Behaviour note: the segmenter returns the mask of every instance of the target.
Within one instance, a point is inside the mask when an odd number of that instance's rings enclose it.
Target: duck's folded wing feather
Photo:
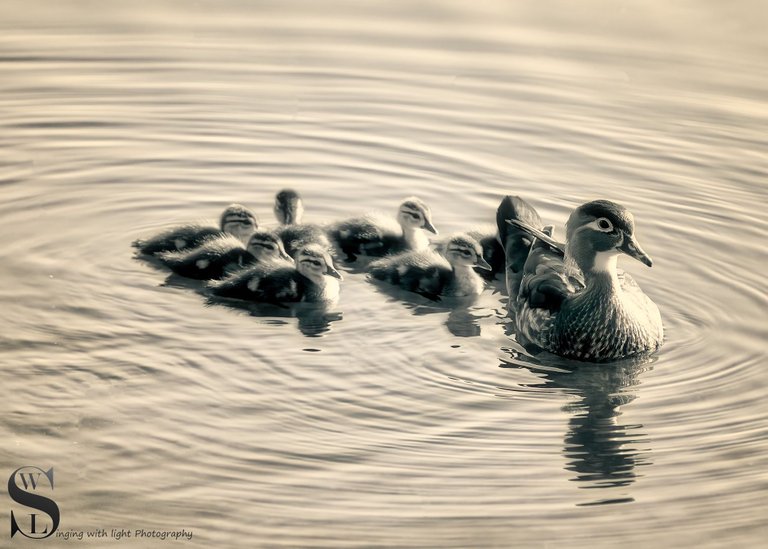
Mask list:
[[[583,282],[572,275],[558,252],[546,246],[535,246],[530,253],[525,265],[523,277],[517,302],[525,301],[529,308],[542,308],[552,312],[558,311],[566,298],[583,286]]]

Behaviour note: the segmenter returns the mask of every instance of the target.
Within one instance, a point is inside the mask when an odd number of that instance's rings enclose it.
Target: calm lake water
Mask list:
[[[62,512],[59,533],[113,528],[193,531],[191,541],[48,539],[49,546],[151,547],[751,547],[768,537],[768,412],[766,362],[766,286],[768,82],[765,3],[748,1],[432,2],[259,1],[45,2],[5,0],[0,5],[0,319],[0,482],[23,464],[55,469],[54,499]],[[656,262],[651,270],[627,257],[620,261],[661,308],[667,343],[650,362],[578,367],[527,353],[514,341],[498,283],[472,303],[433,303],[417,296],[388,292],[346,264],[340,302],[332,310],[295,313],[207,303],[197,287],[133,258],[129,242],[177,222],[215,217],[231,201],[246,203],[269,225],[274,193],[287,185],[304,193],[308,221],[328,222],[373,209],[393,213],[402,198],[415,193],[430,205],[441,234],[490,224],[502,194],[520,194],[560,231],[572,208],[595,197],[619,201],[635,214],[639,242]],[[10,533],[9,509],[20,509],[2,489],[0,537]],[[15,536],[10,545],[36,547],[41,543]]]

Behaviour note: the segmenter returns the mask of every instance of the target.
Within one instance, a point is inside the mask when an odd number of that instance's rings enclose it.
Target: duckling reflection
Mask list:
[[[148,239],[138,239],[131,244],[137,248],[139,253],[147,256],[151,256],[164,252],[185,250],[198,247],[209,239],[221,237],[229,233],[244,243],[258,225],[256,215],[249,209],[239,204],[231,204],[222,213],[218,227],[211,224],[197,223],[191,223],[170,228]]]
[[[221,306],[242,311],[269,324],[289,324],[288,319],[296,319],[298,330],[306,337],[321,337],[332,329],[332,324],[343,319],[342,312],[332,310],[329,304],[323,303],[287,303],[281,304],[252,302],[222,297],[208,294],[206,302],[209,306]]]
[[[650,464],[648,442],[640,424],[622,425],[618,419],[621,415],[620,407],[631,403],[636,397],[640,374],[651,368],[650,361],[638,358],[617,362],[607,365],[570,362],[553,356],[550,364],[544,365],[532,358],[523,363],[525,355],[520,354],[514,361],[502,362],[501,368],[526,368],[544,377],[543,383],[527,386],[559,390],[571,397],[577,396],[579,400],[564,407],[564,411],[570,413],[563,452],[567,460],[566,469],[574,473],[573,481],[584,483],[584,488],[615,488],[630,486],[638,476],[636,469]],[[591,504],[628,501],[626,496],[603,498]]]

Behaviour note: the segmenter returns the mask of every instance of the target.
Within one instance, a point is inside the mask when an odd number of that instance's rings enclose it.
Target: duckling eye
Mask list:
[[[461,250],[460,252],[462,256],[466,257],[470,257],[471,254],[472,253],[467,250]]]
[[[609,232],[613,229],[613,225],[612,224],[608,219],[604,218],[601,218],[597,220],[597,224],[600,229],[605,232]]]

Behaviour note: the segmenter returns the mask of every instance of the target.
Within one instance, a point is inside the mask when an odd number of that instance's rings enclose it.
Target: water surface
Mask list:
[[[399,2],[23,2],[11,0],[0,5],[0,225],[5,240],[0,251],[0,384],[0,471],[7,476],[21,465],[54,466],[62,531],[107,528],[193,530],[186,547],[543,547],[753,547],[766,538],[766,311],[766,75],[765,9],[760,2],[580,2]],[[308,221],[327,222],[372,209],[393,212],[402,198],[414,193],[430,204],[441,234],[488,224],[502,195],[521,194],[560,230],[572,208],[595,197],[616,200],[635,213],[638,239],[655,261],[652,270],[625,257],[621,262],[663,311],[667,342],[651,361],[575,368],[551,357],[531,356],[514,341],[497,284],[473,302],[439,303],[382,289],[348,266],[339,305],[321,314],[210,304],[190,285],[132,257],[130,242],[178,221],[214,218],[229,201],[249,204],[269,226],[273,194],[287,185],[304,193]],[[121,539],[121,547],[147,547],[146,540]],[[68,541],[102,547],[118,541]]]

